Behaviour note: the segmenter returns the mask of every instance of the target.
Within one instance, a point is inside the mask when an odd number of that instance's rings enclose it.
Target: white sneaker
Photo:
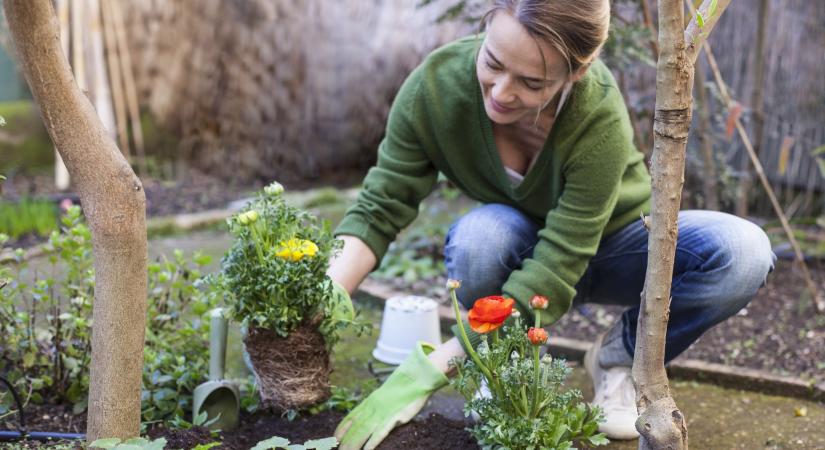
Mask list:
[[[596,341],[586,353],[584,361],[585,367],[593,382],[595,393],[592,404],[600,406],[604,412],[605,422],[600,424],[598,430],[611,439],[620,440],[636,439],[640,436],[635,427],[635,423],[638,417],[635,401],[636,394],[630,367],[614,367],[607,369],[602,368],[598,360],[598,355],[604,335],[598,337]]]

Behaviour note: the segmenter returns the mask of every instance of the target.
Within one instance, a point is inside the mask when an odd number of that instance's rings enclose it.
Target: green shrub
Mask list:
[[[57,210],[56,205],[51,200],[23,199],[18,202],[12,202],[6,201],[0,202],[0,233],[6,234],[15,239],[27,234],[35,234],[39,236],[47,236],[58,227]]]
[[[45,250],[50,264],[49,277],[37,279],[42,273],[35,273],[35,281],[31,284],[22,281],[30,271],[21,251],[16,252],[18,265],[11,270],[7,267],[0,268],[0,279],[5,279],[6,286],[0,290],[0,373],[9,378],[27,402],[41,403],[46,401],[71,404],[76,414],[86,409],[88,393],[94,276],[90,230],[84,225],[79,207],[71,207],[62,220],[62,229],[52,233]],[[191,409],[193,388],[206,379],[208,370],[209,324],[207,312],[218,304],[219,299],[215,294],[198,290],[201,268],[210,262],[208,257],[195,252],[190,261],[177,250],[172,258],[150,264],[148,274],[148,305],[142,393],[142,417],[144,421],[170,420],[187,414]],[[0,395],[0,417],[9,412],[12,398]]]

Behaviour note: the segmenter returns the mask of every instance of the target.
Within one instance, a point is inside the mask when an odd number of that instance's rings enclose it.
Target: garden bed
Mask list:
[[[316,415],[300,417],[290,422],[284,418],[263,413],[242,416],[240,428],[230,433],[221,433],[220,439],[214,439],[206,429],[201,428],[186,430],[166,430],[159,428],[148,433],[152,438],[165,437],[168,443],[166,448],[191,448],[198,444],[203,444],[219,440],[223,443],[215,449],[242,450],[251,448],[258,442],[273,436],[284,437],[295,443],[332,436],[336,427],[343,417],[340,413],[324,412]],[[394,430],[378,448],[386,450],[404,449],[411,450],[430,450],[435,449],[474,450],[478,448],[474,438],[464,429],[467,424],[445,418],[437,414],[432,414],[423,419],[411,422]]]

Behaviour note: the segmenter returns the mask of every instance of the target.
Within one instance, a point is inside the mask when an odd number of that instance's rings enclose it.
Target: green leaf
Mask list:
[[[697,24],[700,29],[703,29],[705,24],[705,21],[703,16],[701,12],[697,11],[696,14],[696,18]]]
[[[290,442],[289,440],[281,437],[276,436],[265,440],[261,441],[254,446],[251,450],[268,450],[280,448],[284,448],[288,446]]]
[[[318,439],[306,441],[303,446],[307,449],[324,450],[329,450],[333,449],[337,447],[339,443],[335,437],[327,437],[329,438]]]
[[[588,440],[591,444],[596,446],[605,445],[609,444],[610,441],[607,438],[603,433],[600,433],[589,437]]]
[[[712,0],[710,4],[707,12],[708,16],[709,19],[713,17],[715,15],[718,5],[718,0]]]
[[[142,446],[138,445],[128,444],[123,443],[125,444],[120,444],[116,446],[113,450],[144,450]]]
[[[162,450],[166,447],[167,441],[165,438],[162,437],[157,439],[150,442],[143,446],[143,450]]]
[[[98,447],[107,450],[113,449],[116,446],[122,442],[119,438],[106,438],[104,439],[99,439],[92,442],[91,445],[93,447]]]
[[[193,450],[208,450],[214,447],[221,445],[221,443],[219,442],[209,442],[211,443],[204,444],[200,444],[193,448]]]
[[[36,354],[33,352],[27,352],[23,357],[22,359],[23,367],[27,369],[32,367],[34,365],[35,361]]]

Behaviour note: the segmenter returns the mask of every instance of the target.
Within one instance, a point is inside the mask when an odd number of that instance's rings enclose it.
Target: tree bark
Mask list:
[[[705,20],[701,30],[693,19],[684,32],[684,7],[681,0],[658,0],[659,30],[659,57],[657,67],[656,107],[654,119],[654,150],[652,160],[652,210],[650,227],[648,264],[638,324],[633,373],[637,394],[637,405],[640,415],[635,425],[641,435],[639,449],[688,449],[688,439],[685,419],[672,398],[664,365],[666,333],[669,313],[670,293],[678,232],[677,221],[684,178],[685,152],[692,113],[691,108],[694,66],[701,44],[731,0],[719,0],[716,13],[710,16],[707,11],[711,0],[706,0],[700,8]]]
[[[87,438],[90,442],[101,437],[129,438],[138,435],[140,420],[140,394],[147,287],[147,244],[145,222],[145,197],[141,183],[99,120],[91,104],[76,85],[60,45],[58,23],[50,0],[4,0],[4,6],[12,37],[18,51],[19,59],[34,98],[40,108],[46,128],[75,182],[92,235],[96,278]]]

